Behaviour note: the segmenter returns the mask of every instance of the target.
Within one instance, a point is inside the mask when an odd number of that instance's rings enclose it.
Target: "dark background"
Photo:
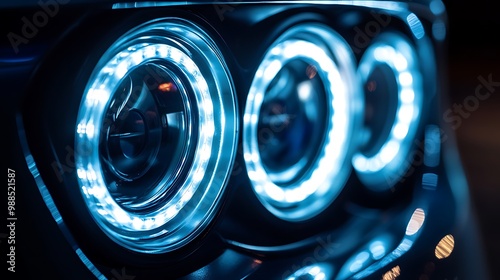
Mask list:
[[[490,269],[492,279],[500,279],[500,128],[500,85],[492,92],[490,97],[478,103],[477,109],[469,112],[468,117],[462,119],[461,125],[454,129],[459,150],[470,186],[470,192],[472,199],[472,205],[478,222],[481,239]],[[468,1],[444,0],[449,19],[448,42],[448,63],[449,89],[451,97],[449,108],[453,108],[453,104],[463,104],[467,97],[475,94],[476,87],[480,84],[478,77],[482,75],[486,80],[490,74],[493,81],[500,82],[500,46],[497,42],[500,38],[500,10],[496,8],[495,1],[480,0]]]

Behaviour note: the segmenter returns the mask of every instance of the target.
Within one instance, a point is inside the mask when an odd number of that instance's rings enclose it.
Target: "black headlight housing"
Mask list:
[[[30,42],[13,44],[26,61],[16,71],[29,77],[20,92],[20,105],[14,120],[31,185],[30,195],[44,201],[28,208],[30,213],[41,207],[52,216],[51,223],[83,270],[98,278],[113,278],[120,273],[145,278],[159,275],[163,278],[287,278],[323,275],[327,278],[380,278],[385,275],[417,275],[430,260],[445,263],[455,256],[443,252],[441,239],[450,250],[462,237],[460,189],[467,187],[456,176],[461,167],[448,164],[454,149],[439,116],[446,93],[445,75],[446,13],[441,1],[395,2],[364,1],[230,2],[135,2],[65,3],[59,1],[21,11],[33,15],[33,22],[23,21],[20,36]],[[434,275],[450,277],[454,272],[439,268]],[[26,39],[33,26],[41,35]],[[47,25],[41,25],[41,10],[48,16]]]

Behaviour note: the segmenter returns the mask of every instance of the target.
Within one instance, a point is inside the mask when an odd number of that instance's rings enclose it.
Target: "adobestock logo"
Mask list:
[[[281,279],[289,279],[289,276],[302,268],[320,263],[328,260],[340,253],[340,244],[335,241],[331,234],[322,237],[318,236],[316,239],[317,246],[312,250],[313,253],[303,258],[301,262],[293,264],[290,269],[285,271],[282,275]]]
[[[232,3],[235,2],[240,2],[244,0],[238,0],[234,1],[226,0],[225,2],[227,2],[226,4],[222,4],[224,1],[219,2],[215,4],[213,4],[213,6],[221,22],[225,20],[224,14],[227,12],[231,12],[241,3]]]
[[[474,94],[469,95],[463,99],[462,104],[454,103],[450,109],[446,110],[443,114],[443,118],[446,123],[451,123],[453,130],[458,129],[462,124],[463,119],[466,119],[470,117],[472,112],[476,111],[479,107],[481,102],[486,100],[490,98],[491,94],[496,92],[496,88],[500,87],[500,81],[494,81],[491,73],[487,78],[480,76],[477,77],[479,84],[476,86]]]
[[[493,75],[491,72],[486,78],[481,75],[477,76],[478,83],[473,94],[466,96],[460,104],[453,103],[451,107],[444,111],[442,116],[445,123],[450,125],[454,131],[458,130],[461,126],[464,120],[469,118],[475,111],[479,109],[480,103],[485,101],[490,98],[492,94],[496,92],[496,89],[500,87],[500,81],[493,80]],[[437,126],[432,125],[425,128],[435,136],[431,138],[426,138],[424,142],[418,139],[414,141],[416,149],[410,154],[405,162],[410,167],[404,170],[399,174],[393,174],[385,179],[390,184],[394,184],[398,182],[402,183],[415,172],[415,170],[425,164],[427,166],[437,166],[437,163],[428,165],[425,160],[427,153],[438,153],[442,144],[446,142],[449,138],[444,129]]]
[[[125,267],[122,267],[120,271],[116,269],[113,269],[111,272],[114,277],[110,279],[113,280],[133,280],[137,277],[134,275],[129,275]]]
[[[354,27],[355,34],[353,40],[354,46],[351,46],[354,52],[358,54],[364,49],[371,43],[372,39],[379,35],[383,28],[387,27],[391,21],[391,16],[388,14],[371,11],[370,14],[373,18],[372,20],[366,23],[363,30],[357,26]]]
[[[37,4],[41,9],[37,11],[29,18],[25,16],[21,17],[22,26],[19,33],[11,32],[7,33],[7,37],[15,53],[18,54],[19,52],[19,46],[23,44],[28,44],[30,40],[37,36],[38,32],[49,23],[50,19],[55,17],[59,13],[60,9],[60,5],[68,4],[71,0],[49,0],[45,2],[41,0],[39,0]]]

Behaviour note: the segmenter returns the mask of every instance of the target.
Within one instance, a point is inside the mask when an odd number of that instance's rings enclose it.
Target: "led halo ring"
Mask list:
[[[117,40],[102,57],[92,74],[84,93],[78,114],[75,144],[77,151],[75,158],[79,185],[84,200],[90,213],[102,231],[118,244],[133,251],[145,253],[166,253],[184,246],[205,229],[215,215],[233,163],[237,142],[237,110],[233,84],[222,56],[215,44],[199,27],[183,19],[166,18],[152,21],[138,26]],[[133,202],[124,203],[110,192],[112,183],[117,184],[119,180],[110,183],[110,178],[115,179],[116,172],[109,172],[109,157],[102,152],[110,138],[106,135],[107,123],[106,115],[118,101],[123,102],[119,110],[130,105],[129,99],[120,99],[120,86],[127,83],[127,79],[134,79],[134,74],[153,66],[158,71],[150,73],[153,79],[171,78],[172,83],[163,85],[165,94],[173,94],[168,88],[176,86],[182,103],[182,113],[178,123],[181,131],[174,140],[180,142],[185,140],[184,153],[172,157],[174,162],[168,162],[169,158],[153,151],[149,159],[155,166],[174,165],[178,170],[159,175],[150,185],[135,185],[136,188],[149,188],[151,192],[134,202],[134,196],[127,197]],[[147,176],[153,167],[146,163],[143,174],[136,173],[122,181],[130,184]],[[146,83],[133,106],[142,107],[151,93],[146,93]],[[136,151],[125,145],[128,152],[120,160],[133,159],[134,152],[141,154],[144,149]],[[146,115],[159,106],[168,106],[159,102],[157,97]],[[152,141],[156,134],[151,129],[144,141]],[[124,128],[135,129],[132,123],[142,120],[137,116]],[[168,146],[170,139],[159,136],[163,144],[159,149]]]
[[[362,152],[355,154],[353,158],[353,165],[360,179],[364,185],[375,191],[384,191],[393,187],[405,173],[411,161],[410,154],[419,125],[422,102],[422,80],[416,50],[404,37],[395,33],[385,33],[371,44],[361,58],[358,70],[358,74],[364,85],[367,83],[369,77],[378,66],[384,66],[390,68],[397,85],[397,102],[393,123],[386,138],[375,153],[368,155]]]
[[[321,24],[300,24],[288,30],[271,45],[257,70],[249,91],[244,114],[243,139],[244,158],[253,189],[262,204],[278,218],[293,222],[307,220],[318,214],[330,205],[344,187],[351,170],[350,160],[356,147],[355,129],[360,123],[363,103],[361,91],[355,78],[355,67],[354,58],[348,45],[335,31]],[[301,173],[287,183],[277,182],[275,173],[267,168],[259,149],[259,121],[262,107],[266,97],[266,92],[278,74],[289,64],[297,61],[304,62],[315,68],[322,82],[325,102],[318,106],[324,106],[325,113],[325,125],[315,155],[303,158],[307,163]],[[286,171],[295,172],[293,166]]]

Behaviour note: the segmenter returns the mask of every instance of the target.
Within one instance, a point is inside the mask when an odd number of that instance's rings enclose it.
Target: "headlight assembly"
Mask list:
[[[412,278],[422,276],[452,278],[459,274],[442,274],[438,269],[456,256],[455,251],[441,259],[435,254],[438,241],[451,234],[458,245],[464,240],[454,220],[464,216],[462,199],[456,199],[465,193],[453,168],[445,164],[451,157],[446,149],[453,137],[441,130],[440,96],[446,89],[441,80],[446,74],[441,63],[446,17],[440,1],[117,1],[92,1],[82,5],[72,2],[63,8],[44,2],[43,13],[55,12],[49,25],[41,27],[42,10],[21,11],[8,21],[24,23],[18,29],[4,28],[10,40],[16,30],[31,34],[31,14],[38,36],[19,41],[19,55],[0,61],[6,81],[16,72],[5,91],[23,94],[15,100],[20,106],[12,111],[26,176],[16,167],[19,191],[19,203],[30,215],[18,220],[34,226],[19,231],[19,257],[28,251],[48,253],[47,262],[31,261],[32,272],[45,272],[46,263],[75,263],[95,278],[244,279],[361,278],[380,279],[388,275]],[[55,266],[55,277],[60,276],[58,268],[80,275],[72,266]],[[39,241],[25,243],[30,232],[40,232]],[[436,268],[431,275],[426,268],[430,262]]]
[[[75,157],[79,186],[88,209],[96,222],[108,236],[126,248],[140,252],[161,253],[171,251],[186,244],[205,228],[214,215],[230,170],[236,143],[236,109],[232,83],[221,55],[215,45],[202,30],[190,23],[180,19],[171,18],[147,23],[133,30],[114,43],[102,57],[91,77],[82,99],[78,114],[75,141],[77,152]]]
[[[328,206],[341,191],[349,175],[350,155],[354,147],[354,130],[362,100],[355,77],[354,61],[349,47],[336,32],[322,25],[316,24],[303,24],[291,28],[275,41],[268,50],[256,72],[247,99],[244,116],[243,141],[244,157],[252,187],[260,200],[271,213],[284,220],[295,221],[308,219],[316,215]]]

